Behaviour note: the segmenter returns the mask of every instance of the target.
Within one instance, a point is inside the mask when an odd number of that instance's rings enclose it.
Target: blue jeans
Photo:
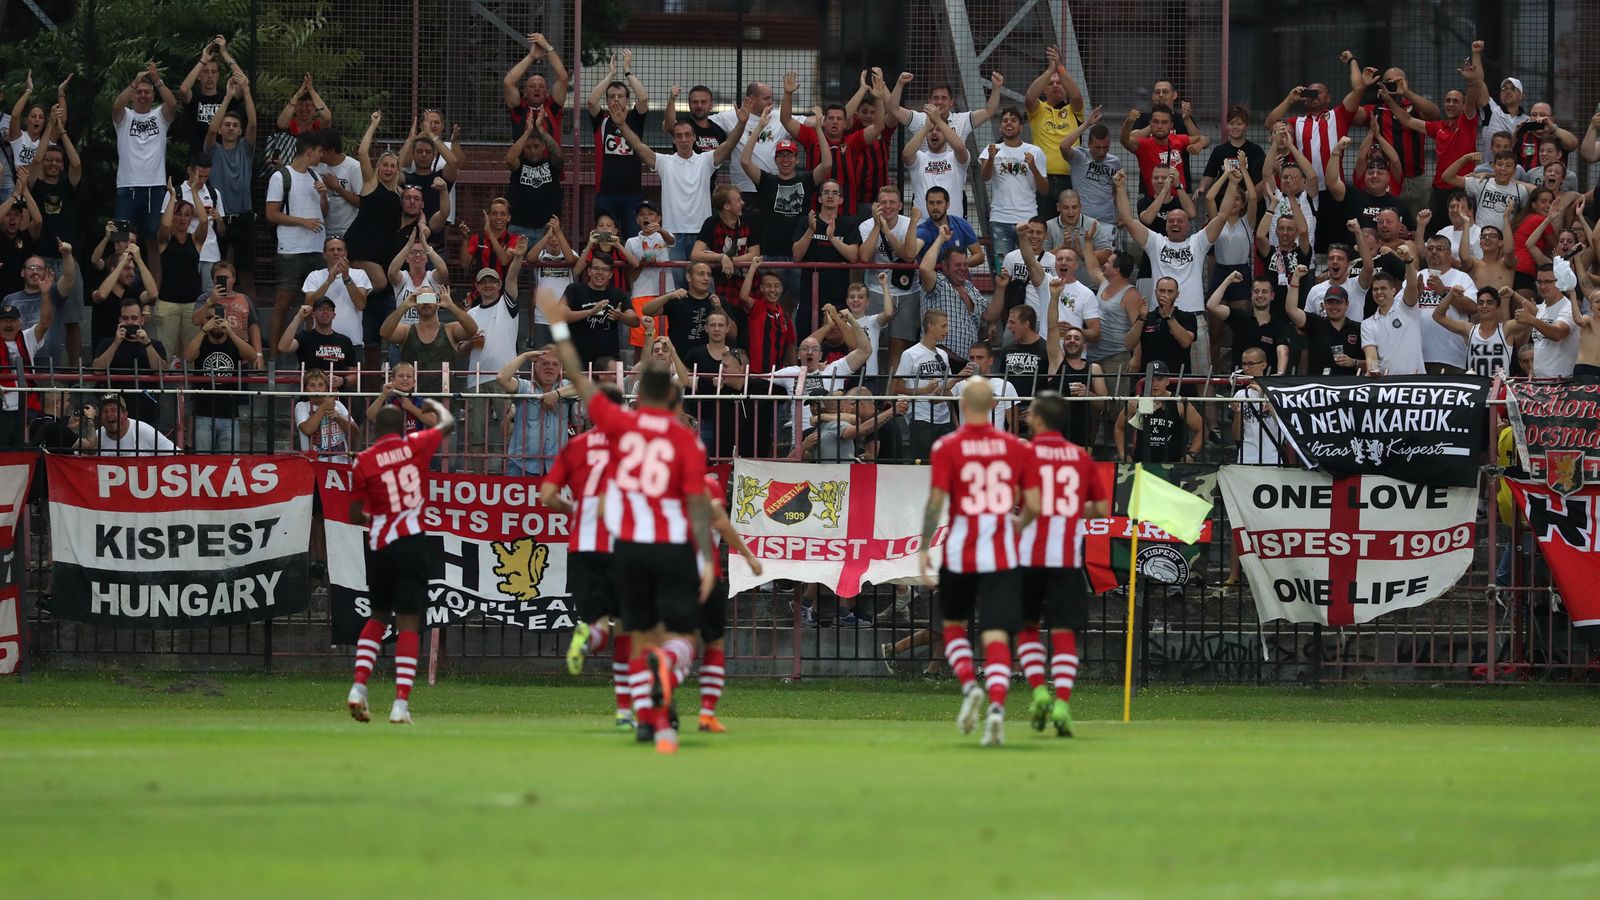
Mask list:
[[[669,259],[679,262],[686,262],[690,260],[697,237],[696,233],[681,234],[674,232],[675,243],[669,249]],[[673,274],[674,281],[677,287],[684,287],[686,283],[686,267],[675,269]]]
[[[524,238],[529,242],[524,248],[525,250],[530,248],[542,238],[546,230],[546,227],[533,228],[511,224],[508,224],[507,230]]]
[[[601,212],[609,213],[615,218],[624,239],[631,238],[639,232],[636,220],[637,209],[643,198],[642,194],[636,193],[597,193],[594,199],[596,219]]]
[[[239,430],[238,419],[233,417],[212,417],[195,415],[194,420],[194,449],[198,452],[236,452],[239,448]]]
[[[991,258],[990,263],[991,271],[998,272],[1001,263],[1009,252],[1018,249],[1017,224],[999,223],[991,221],[989,225],[989,236],[991,240]]]
[[[153,239],[159,228],[162,210],[165,200],[165,188],[161,186],[144,186],[140,187],[120,187],[116,189],[114,204],[114,219],[129,223],[142,239],[149,240]]]

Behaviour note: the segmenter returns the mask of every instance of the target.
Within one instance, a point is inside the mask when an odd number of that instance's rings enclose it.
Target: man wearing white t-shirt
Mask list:
[[[346,245],[342,239],[330,238],[323,247],[326,267],[311,272],[303,281],[304,304],[313,307],[325,296],[335,303],[335,329],[349,338],[353,346],[359,351],[364,345],[363,314],[373,284],[363,269],[350,266]]]
[[[831,309],[828,316],[845,332],[852,348],[847,355],[824,365],[821,343],[816,337],[809,336],[799,344],[797,365],[775,369],[766,377],[774,384],[783,388],[794,398],[799,409],[801,431],[806,434],[811,430],[813,418],[810,402],[818,398],[841,394],[860,383],[852,377],[859,372],[868,360],[871,352],[869,339],[854,319]],[[839,408],[825,406],[819,412],[828,412]]]
[[[925,127],[931,115],[948,124],[956,135],[956,143],[964,143],[974,130],[999,113],[1004,78],[998,71],[990,75],[991,90],[985,107],[971,112],[952,112],[954,100],[951,85],[944,83],[935,84],[930,90],[928,104],[921,110],[916,111],[900,106],[900,94],[905,84],[897,83],[893,93],[893,115],[914,134]]]
[[[922,211],[928,189],[937,186],[947,191],[950,199],[949,214],[964,218],[964,194],[967,182],[970,153],[952,124],[938,117],[924,114],[923,124],[904,145],[901,154],[902,165],[909,176],[913,199],[913,208]]]
[[[324,130],[319,132],[323,148],[322,158],[312,171],[327,188],[328,206],[326,220],[326,232],[328,236],[343,237],[355,219],[360,205],[360,196],[365,186],[359,160],[343,152],[341,139],[336,131]]]
[[[1164,235],[1147,228],[1130,210],[1126,189],[1126,173],[1118,170],[1113,177],[1119,226],[1125,229],[1133,242],[1143,247],[1150,260],[1153,280],[1171,277],[1180,286],[1175,308],[1196,315],[1198,330],[1190,348],[1192,373],[1209,374],[1211,367],[1209,332],[1205,308],[1204,266],[1209,251],[1227,221],[1225,216],[1214,216],[1203,230],[1191,234],[1190,218],[1183,209],[1173,209],[1167,215]]]
[[[1082,331],[1086,345],[1100,340],[1101,326],[1101,307],[1094,291],[1078,279],[1079,254],[1071,248],[1061,247],[1049,254],[1054,262],[1054,277],[1062,282],[1058,305],[1058,322],[1062,325],[1070,325]],[[1037,306],[1035,310],[1044,321],[1049,321],[1047,310]],[[1054,284],[1046,286],[1046,299]]]
[[[152,425],[130,417],[121,394],[110,393],[102,396],[97,415],[101,426],[84,448],[95,450],[100,456],[127,457],[144,457],[177,453],[177,448],[170,440]]]
[[[1428,374],[1462,374],[1467,364],[1467,346],[1460,336],[1434,320],[1432,311],[1442,303],[1448,303],[1447,317],[1462,322],[1470,322],[1476,315],[1476,285],[1470,275],[1456,267],[1446,237],[1436,234],[1425,241],[1424,252],[1428,268],[1421,270],[1416,281],[1406,284],[1402,299],[1414,292],[1418,293],[1417,306],[1422,319],[1422,338],[1424,362]],[[1450,288],[1461,288],[1451,301]]]
[[[1505,338],[1508,343],[1519,343],[1525,338],[1531,339],[1534,349],[1533,376],[1537,378],[1563,378],[1572,376],[1580,347],[1580,335],[1575,325],[1572,302],[1560,288],[1552,263],[1538,266],[1535,283],[1539,303],[1507,293],[1507,289],[1501,288],[1502,295],[1519,302],[1513,320],[1505,325]]]
[[[219,234],[222,221],[227,214],[219,192],[208,183],[211,165],[210,157],[202,152],[191,155],[187,169],[188,179],[178,189],[179,198],[190,203],[195,211],[188,229],[190,234],[197,233],[201,216],[208,218],[207,234],[199,253],[201,283],[208,291],[212,284],[212,266],[221,260]],[[200,188],[196,197],[196,184]]]
[[[757,142],[753,152],[755,165],[762,171],[776,174],[775,150],[778,141],[790,137],[779,121],[779,115],[773,104],[773,91],[769,84],[762,82],[751,82],[747,87],[742,106],[716,113],[708,119],[730,135],[739,120],[739,109],[746,110],[750,120],[737,144],[737,149],[742,152],[744,144],[753,141]],[[745,196],[747,207],[755,201],[756,186],[739,165],[730,168],[731,183]]]
[[[1375,375],[1426,374],[1422,350],[1420,314],[1415,305],[1417,301],[1415,293],[1404,302],[1396,300],[1401,288],[1399,279],[1387,271],[1379,271],[1372,277],[1371,296],[1377,307],[1376,312],[1361,323],[1361,341],[1368,373]],[[1402,248],[1399,254],[1406,263],[1406,278],[1408,282],[1416,276],[1416,264],[1408,248]]]
[[[141,238],[152,241],[159,226],[168,174],[166,170],[166,146],[167,132],[177,113],[178,99],[165,84],[155,63],[151,61],[112,102],[112,118],[117,140],[117,175],[113,218],[131,223]],[[158,91],[161,101],[159,107],[154,104]]]
[[[517,320],[520,310],[517,300],[518,286],[515,280],[502,281],[494,268],[485,267],[476,274],[474,295],[469,300],[468,314],[479,324],[478,334],[469,342],[470,350],[467,369],[469,387],[495,381],[501,368],[516,356]],[[549,290],[542,283],[539,290]]]
[[[949,356],[940,344],[949,330],[947,315],[939,310],[927,310],[922,315],[922,339],[908,348],[900,356],[891,383],[891,393],[899,396],[948,395],[957,379],[952,376]],[[912,459],[929,460],[932,445],[940,437],[953,431],[949,402],[913,402],[909,424]]]
[[[871,255],[870,261],[882,263],[898,262],[909,263],[916,261],[917,242],[914,229],[915,210],[911,217],[901,214],[902,204],[898,188],[894,185],[884,185],[878,191],[872,214],[858,226],[863,252]],[[864,273],[864,282],[868,285],[869,295],[868,310],[873,313],[882,312],[885,298],[880,287],[880,275],[887,275],[895,307],[912,295],[920,292],[915,269],[886,269]]]
[[[999,268],[1011,285],[1021,285],[1022,303],[1035,311],[1035,322],[1044,322],[1051,282],[1056,276],[1054,254],[1043,251],[1047,228],[1042,222],[1033,221],[1018,228],[1019,246],[1004,257]],[[1007,298],[1003,294],[997,293],[995,302],[991,302],[985,312],[985,321],[997,326],[1009,315],[1009,310],[1019,305],[1016,301],[1004,302]],[[1017,338],[1008,331],[1002,337],[1003,346],[1010,347]]]
[[[1000,114],[1001,143],[988,145],[980,154],[981,172],[990,192],[989,232],[992,244],[991,264],[995,265],[1017,246],[1017,226],[1035,217],[1037,210],[1037,194],[1047,191],[1046,158],[1042,149],[1021,139],[1023,119],[1020,111],[1011,106]]]
[[[1367,294],[1371,286],[1374,267],[1370,252],[1366,251],[1366,243],[1360,239],[1359,229],[1355,237],[1359,245],[1363,247],[1362,265],[1359,275],[1351,276],[1351,245],[1340,243],[1330,244],[1327,253],[1327,278],[1312,287],[1306,298],[1304,310],[1307,315],[1323,314],[1323,301],[1329,289],[1336,286],[1345,290],[1348,306],[1345,317],[1358,323],[1363,319]]]
[[[274,346],[289,323],[288,311],[291,301],[300,306],[296,290],[323,262],[324,221],[327,209],[326,192],[317,190],[319,182],[312,170],[322,159],[322,144],[315,133],[304,133],[297,138],[295,157],[284,167],[268,175],[265,199],[265,219],[276,228],[277,255],[276,262],[276,290],[273,307],[273,342]]]
[[[734,110],[734,124],[723,141],[710,153],[699,153],[695,151],[696,136],[693,124],[688,120],[680,120],[672,127],[673,154],[659,154],[647,146],[622,116],[612,120],[642,163],[660,176],[662,201],[661,228],[676,238],[669,248],[669,259],[682,262],[688,261],[699,229],[712,214],[710,197],[712,182],[717,169],[739,146],[750,118],[748,106],[741,106]],[[675,282],[682,285],[681,269],[675,276]]]

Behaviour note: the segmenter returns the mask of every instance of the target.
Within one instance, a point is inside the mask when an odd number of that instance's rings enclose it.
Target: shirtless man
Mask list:
[[[1574,378],[1584,380],[1600,380],[1600,287],[1589,292],[1588,296],[1590,313],[1585,314],[1575,307],[1573,311],[1573,320],[1580,333],[1579,353],[1573,372]]]
[[[1498,289],[1512,286],[1516,270],[1516,257],[1509,243],[1504,239],[1503,226],[1485,225],[1481,227],[1479,242],[1483,250],[1483,258],[1479,259],[1471,252],[1470,229],[1472,222],[1472,214],[1462,209],[1453,214],[1453,222],[1460,235],[1460,242],[1457,251],[1458,266],[1472,277],[1477,287]]]

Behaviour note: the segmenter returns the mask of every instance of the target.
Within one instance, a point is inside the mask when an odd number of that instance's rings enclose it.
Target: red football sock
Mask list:
[[[695,655],[694,644],[686,638],[676,637],[666,641],[661,648],[669,661],[673,678],[672,685],[674,689],[685,680],[694,661]]]
[[[1011,669],[1011,651],[1007,641],[993,641],[985,645],[985,658],[984,667],[986,688],[991,704],[1004,705],[1007,699]]]
[[[967,684],[975,683],[976,679],[973,662],[972,648],[964,627],[956,625],[947,625],[944,629],[944,650],[947,661],[965,691]]]
[[[1017,634],[1017,655],[1030,689],[1036,689],[1044,685],[1046,678],[1046,656],[1039,628],[1035,626],[1029,626]]]
[[[402,631],[398,634],[395,651],[396,695],[397,700],[408,700],[415,676],[420,648],[420,634],[415,631]]]
[[[614,636],[612,643],[612,665],[614,688],[617,710],[629,712],[632,708],[632,692],[629,676],[629,659],[631,655],[631,635],[619,634]]]
[[[610,637],[609,630],[594,626],[590,631],[586,644],[585,653],[591,655],[595,654],[606,648]]]
[[[381,652],[381,641],[387,626],[376,619],[368,619],[362,629],[357,644],[354,673],[354,683],[366,686],[377,659]]]
[[[1069,629],[1057,629],[1052,632],[1051,639],[1052,649],[1051,670],[1056,698],[1070,702],[1078,666],[1077,644],[1075,632]]]
[[[701,699],[701,714],[706,715],[714,715],[725,685],[725,651],[721,648],[707,646],[704,652],[702,662],[699,672],[699,680]]]

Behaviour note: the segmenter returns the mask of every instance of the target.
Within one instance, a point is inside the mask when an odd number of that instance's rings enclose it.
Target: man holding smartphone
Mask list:
[[[120,306],[117,330],[96,347],[96,354],[90,366],[111,378],[111,388],[123,392],[131,414],[141,422],[156,423],[159,409],[153,395],[141,391],[125,376],[146,376],[163,370],[168,365],[168,352],[164,345],[150,336],[145,327],[147,316],[146,307],[136,298],[126,297]]]
[[[233,332],[245,338],[253,349],[245,358],[257,367],[263,366],[261,334],[259,318],[251,298],[236,290],[237,270],[229,261],[218,261],[212,268],[212,290],[196,303],[192,316],[192,324],[204,328],[219,309]]]
[[[584,281],[571,284],[565,292],[564,301],[571,310],[568,320],[572,327],[572,341],[584,366],[591,367],[606,359],[615,360],[619,355],[622,332],[618,327],[619,323],[631,328],[640,326],[640,318],[634,310],[627,292],[613,286],[611,259],[597,254],[590,261]]]
[[[231,326],[224,306],[213,304],[207,320],[184,349],[183,357],[195,373],[211,380],[207,387],[237,386],[249,359],[259,366],[261,358],[260,352]],[[238,408],[246,395],[201,393],[195,395],[192,402],[194,418],[194,449],[199,452],[235,452],[239,450]]]

